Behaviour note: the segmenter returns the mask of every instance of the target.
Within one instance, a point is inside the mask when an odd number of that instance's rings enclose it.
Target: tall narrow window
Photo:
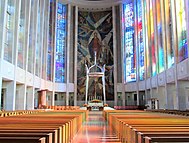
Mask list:
[[[47,63],[47,80],[50,80],[51,82],[52,78],[52,69],[53,71],[52,66],[53,68],[52,64],[53,66],[53,50],[54,40],[53,42],[54,36],[54,32],[53,34],[54,28],[54,22],[53,18],[55,17],[54,9],[55,11],[55,4],[56,4],[54,0],[51,0],[50,3],[50,10],[49,25],[49,29],[48,44],[48,48]]]
[[[30,17],[30,21],[29,36],[29,41],[28,56],[28,71],[31,73],[33,73],[33,70],[34,56],[33,43],[34,39],[34,10],[35,12],[34,2],[36,1],[32,0],[31,3]]]
[[[136,50],[134,46],[134,7],[132,1],[131,3],[125,4],[123,4],[123,24],[124,22],[123,29],[124,37],[123,42],[124,40],[123,46],[124,50],[124,78],[125,82],[129,82],[136,81]]]
[[[2,17],[2,13],[3,7],[2,9],[3,1],[0,1],[0,20],[3,20],[1,19]]]
[[[56,58],[55,56],[56,62],[55,77],[55,81],[57,82],[61,82],[61,83],[65,82],[65,56],[66,40],[66,5],[64,5],[60,3],[58,3],[57,6],[58,6],[57,11],[57,19],[56,36]]]
[[[167,68],[169,68],[173,66],[174,64],[174,58],[173,39],[172,24],[171,11],[172,13],[171,6],[171,0],[166,0],[167,1],[164,1],[165,8],[165,12],[166,16],[165,14],[166,21],[165,19],[166,24],[167,36],[166,35],[167,39],[166,37],[167,43],[166,41],[167,51]]]
[[[43,79],[47,79],[47,68],[48,62],[47,64],[48,49],[48,36],[49,32],[48,34],[49,30],[49,1],[44,1],[44,10],[43,15],[44,19],[43,24],[44,25],[43,28],[43,39],[45,40],[41,40],[43,45],[42,48],[43,46],[42,53],[42,62],[41,66],[42,72],[42,77]]]
[[[151,63],[150,65],[151,61],[151,56],[149,55],[151,55],[150,51],[151,51],[149,46],[150,32],[149,33],[150,29],[150,25],[148,13],[149,13],[148,10],[149,1],[145,0],[143,2],[144,18],[143,17],[144,25],[143,23],[144,27],[144,33],[145,33],[144,35],[145,39],[144,37],[145,47],[144,45],[145,49],[144,47],[145,51],[145,57],[146,69],[145,73],[146,71],[146,76],[147,78],[151,77]]]
[[[157,26],[157,41],[158,51],[157,49],[158,53],[157,52],[158,56],[158,71],[159,73],[163,71],[164,71],[165,67],[164,56],[163,39],[162,32],[162,26],[161,13],[161,9],[160,0],[156,0],[156,20],[157,24],[156,22]]]
[[[1,33],[2,33],[3,29],[2,26],[3,28],[3,18],[4,20],[3,13],[3,9],[4,9],[3,5],[5,4],[5,0],[1,0],[0,3],[0,25],[1,29],[0,27],[0,33]],[[0,34],[0,56],[1,58],[2,46],[1,48],[2,44],[2,35],[3,34]]]
[[[137,22],[138,20],[137,27],[138,32],[137,35],[138,41],[139,57],[139,78],[140,80],[144,80],[145,76],[145,62],[144,64],[145,60],[144,62],[145,59],[144,54],[145,56],[144,52],[145,53],[143,37],[143,29],[142,14],[142,5],[141,0],[138,0],[137,3]]]
[[[41,52],[41,47],[42,49],[41,44],[41,33],[42,35],[41,30],[41,18],[42,20],[41,13],[42,13],[41,10],[41,4],[42,6],[41,2],[43,2],[39,0],[38,5],[39,3],[38,7],[37,16],[37,37],[36,41],[37,43],[35,49],[35,75],[39,76],[40,74],[40,66]]]
[[[177,30],[178,46],[178,62],[180,62],[187,58],[188,58],[188,46],[187,42],[186,23],[186,16],[184,4],[186,2],[182,0],[177,0],[175,1],[176,3],[176,14],[177,26]]]
[[[24,57],[26,56],[24,56],[25,52],[24,42],[25,38],[24,39],[25,35],[25,1],[21,1],[21,9],[20,13],[19,28],[19,32],[18,47],[18,61],[17,63],[18,67],[23,68]]]
[[[154,21],[153,8],[153,4],[151,0],[149,0],[149,4],[150,8],[149,7],[150,21],[150,45],[149,45],[151,49],[151,54],[152,58],[151,56],[152,60],[151,58],[152,62],[151,60],[152,66],[152,76],[155,76],[157,74],[156,65],[156,52],[155,43],[154,39],[155,41],[154,32]]]
[[[14,31],[14,21],[15,9],[14,2],[16,2],[12,0],[8,0],[7,7],[7,17],[5,31],[5,41],[4,45],[5,43],[4,48],[4,59],[10,62],[11,63],[13,62],[13,58],[14,48],[12,48]]]

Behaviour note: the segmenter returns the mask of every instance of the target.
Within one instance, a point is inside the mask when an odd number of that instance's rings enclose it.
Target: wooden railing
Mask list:
[[[114,106],[114,109],[119,110],[142,110],[146,109],[146,107],[141,105],[129,105],[125,106]]]

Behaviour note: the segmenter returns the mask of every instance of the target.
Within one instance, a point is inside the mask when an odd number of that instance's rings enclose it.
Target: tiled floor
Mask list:
[[[83,126],[78,133],[74,138],[72,143],[110,143],[108,142],[115,143],[120,143],[116,136],[115,136],[113,132],[109,126],[107,126],[107,124],[102,115],[102,111],[90,111],[89,114],[88,120],[85,122]]]

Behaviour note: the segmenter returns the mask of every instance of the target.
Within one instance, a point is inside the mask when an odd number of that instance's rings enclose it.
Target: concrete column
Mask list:
[[[185,110],[186,108],[186,102],[188,97],[187,92],[188,94],[186,87],[188,88],[189,82],[187,81],[177,81],[177,92],[178,102],[178,106],[179,108],[177,109],[181,110]]]
[[[54,34],[55,35],[53,39],[54,43],[53,42],[54,48],[54,57],[56,57],[56,35],[57,29],[56,31],[57,23],[57,14],[56,13],[58,8],[57,7],[58,7],[57,2],[58,4],[58,0],[56,0],[55,4],[56,3],[56,9],[52,9],[54,10],[52,11],[54,16],[55,16],[53,20],[52,19],[53,23],[54,30],[52,30],[52,34],[53,32]],[[52,76],[53,80],[53,88],[52,99],[51,97],[52,101],[52,106],[56,105],[55,104],[55,85],[56,87],[55,79],[56,71],[55,73],[56,67],[56,58],[52,59],[54,60],[53,63],[53,78]]]
[[[43,106],[46,106],[46,90],[40,90],[42,91],[38,91],[38,107],[41,108],[42,107],[43,109]]]
[[[26,105],[25,107],[26,102],[25,98],[26,100],[26,89],[25,85],[21,84],[23,85],[18,85],[16,86],[16,90],[15,105],[15,109],[18,110],[25,110],[25,109]]]
[[[176,29],[176,21],[174,20],[172,20],[172,30],[173,28],[172,33],[173,37],[172,38],[174,39],[171,39],[175,42],[173,42],[174,56],[174,65],[175,79],[176,93],[173,99],[175,100],[173,100],[174,102],[174,109],[179,109],[179,104],[178,89],[178,85],[179,83],[177,79],[177,72],[178,56],[178,49],[177,51],[178,46],[177,35],[176,30],[173,29]],[[176,14],[174,10],[172,13],[171,11],[171,17],[176,17]],[[175,1],[171,1],[171,7],[175,7]]]
[[[173,84],[169,83],[168,85],[167,83],[166,93],[167,91],[167,109],[174,109],[174,99],[176,95],[176,90],[174,82]]]
[[[34,109],[34,88],[32,87],[27,87],[26,98],[26,108],[27,110],[31,110]]]
[[[75,34],[74,32],[75,36],[74,40],[75,38],[74,44],[75,42],[74,48],[75,46],[74,51],[74,60],[75,58],[74,63],[74,104],[76,107],[77,103],[77,47],[78,33],[78,8],[79,7],[75,6]]]
[[[114,63],[114,105],[117,105],[117,61],[116,63],[117,59],[117,51],[116,44],[117,46],[116,33],[116,9],[114,5],[112,8],[113,27],[113,50],[114,56],[113,54],[114,60],[113,59]]]
[[[70,24],[68,23],[71,23],[71,6],[72,5],[68,4],[68,10],[67,17],[68,15],[67,19],[68,17],[67,28],[67,45],[66,56],[67,54],[66,59],[67,63],[65,64],[67,64],[66,71],[66,105],[69,105],[69,73],[70,75],[69,70],[69,63],[70,65],[69,56],[70,42],[70,30],[71,32],[70,28]]]
[[[167,98],[165,92],[165,87],[163,86],[159,86],[157,90],[157,98],[159,101],[159,108],[162,109],[166,109],[167,105]]]
[[[14,81],[9,81],[11,82],[6,82],[6,90],[5,105],[5,110],[15,110],[15,99],[16,89],[16,85]]]
[[[125,106],[127,104],[125,102],[126,98],[125,91],[124,76],[124,69],[122,65],[122,106]],[[120,33],[121,45],[120,43],[121,47],[124,47],[123,46],[122,31],[122,19],[121,17],[119,23],[120,21],[120,31],[121,35]],[[119,14],[122,15],[122,13],[123,5],[121,4],[119,5],[120,9]],[[119,55],[121,56],[122,64],[124,61],[124,59],[122,58],[124,58],[123,55],[124,54]],[[123,53],[123,48],[122,48],[121,49],[121,53]],[[117,105],[116,103],[115,105]]]
[[[55,94],[54,96],[55,92],[54,90],[53,90],[51,98],[51,105],[54,106],[55,104]]]
[[[186,109],[189,109],[189,87],[186,87]]]

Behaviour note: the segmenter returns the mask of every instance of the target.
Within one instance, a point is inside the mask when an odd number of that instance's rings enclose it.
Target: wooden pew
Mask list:
[[[56,113],[52,112],[48,114],[48,113],[44,112],[39,114],[32,115],[12,116],[8,116],[5,118],[0,118],[0,125],[1,123],[0,130],[0,138],[1,136],[3,141],[7,140],[6,135],[3,137],[4,133],[2,132],[6,132],[7,136],[9,135],[12,139],[14,138],[13,134],[19,134],[20,132],[20,140],[25,140],[24,135],[29,137],[33,135],[37,135],[32,137],[36,138],[40,135],[44,135],[45,137],[41,137],[39,141],[43,141],[45,143],[51,142],[60,143],[64,142],[65,143],[69,143],[70,141],[74,136],[77,132],[81,126],[83,121],[86,120],[84,117],[87,117],[87,112],[83,111],[79,111],[79,113],[75,112],[74,113],[76,114],[69,115],[65,115],[66,113],[62,115],[62,113]],[[47,134],[51,134],[51,140],[45,140],[49,138],[48,137]],[[17,130],[17,132],[11,132],[14,131]],[[24,132],[27,131],[29,132]]]
[[[48,140],[46,141],[54,143],[58,143],[58,130],[52,129],[45,129],[41,130],[41,128],[31,129],[26,128],[20,129],[11,129],[5,128],[7,129],[0,129],[0,135],[3,134],[4,134],[8,135],[13,133],[14,134],[30,134],[28,135],[32,134],[33,135],[34,133],[38,135],[42,133],[43,134],[49,134]]]
[[[52,137],[52,133],[40,133],[42,132],[38,133],[23,133],[19,132],[11,133],[7,132],[9,133],[5,132],[7,133],[0,133],[0,139],[1,137],[5,139],[2,140],[7,140],[7,142],[9,142],[11,137],[11,140],[15,138],[15,140],[19,137],[23,139],[32,138],[39,138],[40,141],[41,138],[45,138],[42,140],[46,143],[53,143]],[[8,137],[7,138],[7,139],[4,138]],[[0,141],[1,143],[1,138]]]
[[[159,143],[163,142],[163,143],[167,142],[174,143],[172,142],[182,143],[182,142],[186,143],[187,142],[188,143],[189,141],[189,137],[188,136],[184,137],[186,136],[176,136],[172,137],[166,136],[159,137],[153,136],[155,137],[151,136],[153,137],[145,137],[145,143]]]
[[[38,137],[0,137],[0,142],[3,143],[45,143],[46,141],[45,137],[40,138]]]
[[[167,140],[168,137],[170,132],[170,136],[176,136],[174,135],[179,134],[178,136],[184,137],[186,139],[189,135],[184,133],[189,130],[189,120],[188,118],[180,117],[172,115],[159,114],[154,114],[143,112],[136,112],[138,111],[131,112],[125,111],[127,112],[108,111],[108,113],[105,111],[104,115],[106,119],[107,119],[110,126],[115,130],[117,135],[123,143],[124,142],[131,143],[135,143],[144,142],[145,137],[139,137],[142,139],[138,140],[138,132],[141,131],[141,133],[150,137],[153,136],[153,140],[158,141],[154,139],[154,138],[160,136],[160,138],[163,138]],[[151,135],[149,132],[150,129]]]
[[[189,137],[189,132],[183,131],[185,130],[179,131],[179,127],[178,129],[172,130],[173,129],[166,130],[164,129],[160,131],[156,131],[154,130],[146,132],[147,131],[140,132],[136,132],[137,135],[135,136],[137,137],[133,137],[133,142],[138,143],[145,143],[145,138],[146,136],[151,137],[177,137],[175,136],[180,137]]]

